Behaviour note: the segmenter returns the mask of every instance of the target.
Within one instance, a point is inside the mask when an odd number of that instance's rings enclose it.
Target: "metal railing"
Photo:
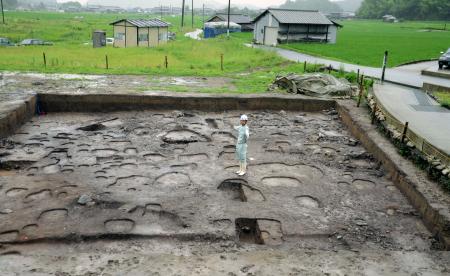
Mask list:
[[[450,156],[446,153],[439,149],[434,146],[425,139],[413,131],[408,127],[406,134],[406,138],[419,150],[427,157],[431,159],[439,159],[442,164],[450,168]],[[371,95],[377,104],[376,103],[377,110],[381,112],[385,118],[385,121],[390,125],[394,126],[398,131],[402,132],[405,126],[405,125],[388,112],[386,108],[383,106],[374,93],[371,93]]]

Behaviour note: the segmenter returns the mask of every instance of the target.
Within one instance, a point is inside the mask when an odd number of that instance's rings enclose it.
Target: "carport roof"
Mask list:
[[[168,23],[159,19],[121,19],[110,24],[110,25],[114,25],[121,22],[125,21],[137,27],[146,27],[144,28],[151,27],[166,27],[170,26],[170,23]]]
[[[281,24],[305,24],[326,25],[333,25],[335,24],[331,21],[324,15],[320,12],[316,10],[303,10],[281,9],[268,9],[255,18],[254,22],[258,21],[260,17],[264,15],[268,12],[272,14]]]
[[[249,16],[241,14],[230,14],[230,21],[239,24],[248,24],[252,23],[252,19]],[[209,19],[207,20],[208,22],[215,17],[218,17],[224,21],[227,21],[228,19],[228,14],[224,13],[217,13]]]

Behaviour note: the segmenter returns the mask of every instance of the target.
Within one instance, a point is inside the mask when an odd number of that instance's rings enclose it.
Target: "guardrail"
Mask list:
[[[435,159],[447,167],[450,167],[450,156],[441,150],[437,148],[430,143],[425,139],[410,129],[408,127],[406,133],[406,138],[419,150],[427,157],[431,159]],[[386,108],[383,106],[374,93],[370,93],[376,103],[377,111],[381,112],[385,118],[385,120],[388,124],[393,126],[401,132],[405,127],[405,125],[388,112]]]

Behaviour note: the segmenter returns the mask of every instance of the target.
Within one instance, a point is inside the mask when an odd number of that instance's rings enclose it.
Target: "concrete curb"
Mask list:
[[[449,73],[445,73],[437,71],[423,70],[421,71],[422,75],[426,75],[430,76],[443,78],[448,79],[450,79],[450,69],[449,71],[448,69]]]
[[[408,62],[398,65],[392,68],[395,68],[403,66],[416,64],[424,62],[436,61],[439,59],[437,58],[433,58],[429,59],[425,59],[419,60]]]
[[[449,92],[450,94],[450,87],[446,87],[433,84],[428,83],[424,83],[423,86],[423,90],[429,92]]]

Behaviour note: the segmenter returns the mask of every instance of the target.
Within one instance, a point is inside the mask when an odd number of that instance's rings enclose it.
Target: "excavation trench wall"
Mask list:
[[[411,163],[403,159],[392,144],[385,138],[370,124],[370,120],[363,109],[356,109],[353,101],[340,101],[303,98],[295,96],[249,95],[215,95],[165,94],[143,95],[110,95],[104,94],[84,95],[40,94],[38,104],[44,112],[99,112],[156,109],[170,109],[212,111],[219,112],[227,110],[280,110],[316,112],[332,108],[336,108],[345,124],[351,132],[375,158],[381,162],[393,181],[420,214],[428,228],[439,240],[446,250],[450,250],[450,213],[445,198],[449,196],[442,191],[441,192],[436,184],[428,181],[420,181],[417,177],[417,171]],[[0,137],[6,137],[10,135],[35,113],[36,96],[31,96],[0,119]]]
[[[109,95],[105,94],[89,95],[70,95],[44,94],[40,95],[40,100],[42,108],[47,112],[100,112],[130,110],[152,109],[153,110],[162,109],[166,110],[171,109],[198,110],[203,111],[213,111],[218,112],[228,110],[283,110],[296,111],[315,112],[335,107],[335,101],[287,96],[235,95],[208,95],[172,94],[164,93],[166,94],[142,95]]]
[[[423,172],[417,173],[417,170],[411,162],[405,160],[398,152],[394,145],[381,135],[378,131],[371,123],[367,115],[361,114],[362,109],[356,109],[353,101],[339,101],[336,106],[343,122],[354,136],[361,142],[368,152],[372,153],[377,160],[382,163],[383,167],[388,173],[391,179],[396,185],[399,190],[405,195],[420,214],[425,224],[441,243],[445,250],[450,250],[450,214],[447,202],[448,196],[445,191],[442,191],[438,185],[427,180]],[[419,180],[418,174],[422,174]]]
[[[10,101],[6,101],[1,103],[0,108],[0,138],[4,138],[14,133],[20,126],[31,118],[36,112],[36,101],[37,97],[35,95],[31,95],[23,100]]]

